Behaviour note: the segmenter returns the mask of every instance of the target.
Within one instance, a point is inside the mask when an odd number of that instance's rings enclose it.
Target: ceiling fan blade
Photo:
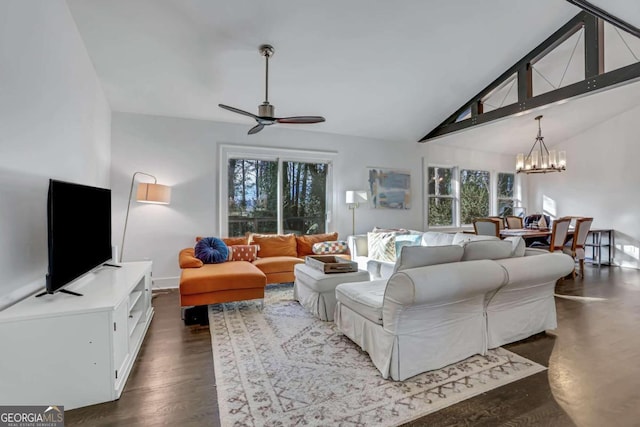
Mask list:
[[[249,130],[248,133],[250,135],[260,132],[264,127],[264,125],[262,124],[258,124]]]
[[[287,123],[296,124],[315,123],[324,122],[325,118],[321,116],[295,116],[297,117],[292,117],[276,118],[275,121],[279,123]]]
[[[259,119],[257,118],[259,117],[249,112],[242,110],[229,106],[222,104],[218,104],[221,108],[240,114],[245,115],[251,117],[255,119]]]

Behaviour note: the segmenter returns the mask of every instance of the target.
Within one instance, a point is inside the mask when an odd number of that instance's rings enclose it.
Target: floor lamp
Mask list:
[[[155,176],[142,172],[135,172],[132,177],[123,232],[122,240],[120,250],[120,256],[118,261],[122,262],[125,238],[127,227],[131,201],[135,179],[136,175],[144,175],[154,179],[153,183],[138,183],[136,200],[141,203],[164,204],[169,204],[170,202],[171,188],[165,185],[157,184],[157,180]]]
[[[345,200],[348,207],[352,212],[352,235],[355,235],[355,209],[358,208],[360,201],[367,201],[367,192],[362,190],[347,190],[345,194]]]

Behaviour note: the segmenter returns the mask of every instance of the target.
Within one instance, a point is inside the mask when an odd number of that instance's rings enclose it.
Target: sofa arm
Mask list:
[[[179,260],[179,266],[181,269],[186,268],[197,268],[202,267],[204,263],[199,259],[195,257],[195,248],[183,248],[179,253],[178,262]]]
[[[362,234],[360,235],[354,235],[348,236],[348,245],[351,257],[354,259],[357,257],[368,257],[368,243],[366,234]]]

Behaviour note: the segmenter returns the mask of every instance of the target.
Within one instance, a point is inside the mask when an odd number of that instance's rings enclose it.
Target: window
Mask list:
[[[485,170],[463,169],[456,166],[432,166],[425,166],[426,188],[425,206],[426,214],[426,228],[437,227],[457,227],[471,225],[475,218],[493,215],[498,215],[502,217],[513,214],[514,207],[517,203],[516,175],[512,173],[494,173]]]
[[[228,192],[229,196],[228,209],[228,236],[241,236],[248,232],[258,232],[262,233],[277,232],[277,182],[278,162],[253,159],[228,159]]]
[[[325,233],[326,203],[326,185],[328,168],[328,164],[295,162],[283,162],[283,181],[284,187],[283,198],[284,233],[309,234],[316,234]]]
[[[475,218],[489,216],[490,208],[489,200],[490,190],[490,174],[488,171],[465,169],[460,170],[460,198],[461,224],[472,224]]]
[[[514,196],[515,174],[511,173],[498,173],[497,188],[497,215],[504,218],[506,216],[513,215],[514,200]]]
[[[428,167],[428,226],[451,226],[455,225],[455,202],[453,189],[454,179],[454,168],[438,167]]]
[[[248,232],[271,233],[317,234],[326,232],[330,209],[330,185],[330,162],[327,156],[320,156],[316,153],[307,153],[297,150],[278,150],[279,158],[274,154],[274,150],[226,146],[221,146],[222,187],[220,205],[220,234],[228,236],[242,236]]]

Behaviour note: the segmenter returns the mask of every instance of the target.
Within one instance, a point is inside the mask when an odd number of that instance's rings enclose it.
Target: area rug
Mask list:
[[[209,314],[220,421],[222,426],[396,426],[546,369],[542,366],[502,348],[491,350],[484,356],[477,355],[444,368],[424,373],[401,382],[383,379],[365,352],[338,331],[334,323],[317,320],[293,299],[292,284],[267,287],[263,309],[254,301],[210,305]]]

